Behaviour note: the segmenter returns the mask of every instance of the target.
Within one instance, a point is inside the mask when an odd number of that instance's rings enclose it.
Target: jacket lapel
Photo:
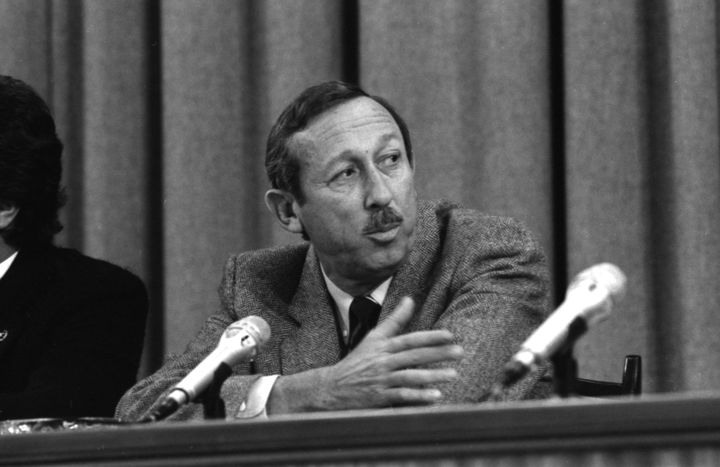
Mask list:
[[[341,349],[337,329],[335,311],[331,304],[314,248],[309,247],[298,288],[288,308],[288,314],[299,323],[298,329],[283,340],[281,344],[281,370],[283,374],[292,374],[318,367],[331,365],[339,361]]]
[[[415,241],[412,249],[406,260],[395,274],[382,307],[379,321],[384,320],[397,306],[403,297],[410,296],[415,300],[416,310],[421,308],[424,302],[427,285],[432,282],[433,270],[440,255],[440,247],[442,243],[439,238],[442,233],[440,213],[434,204],[423,202],[419,205],[415,234]],[[412,320],[407,330],[417,327],[416,320]]]

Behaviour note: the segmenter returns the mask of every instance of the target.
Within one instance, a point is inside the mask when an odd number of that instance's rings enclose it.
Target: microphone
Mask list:
[[[615,265],[608,263],[601,263],[588,268],[577,275],[568,287],[564,301],[548,319],[522,344],[520,349],[505,366],[500,384],[502,388],[507,388],[543,362],[552,357],[569,340],[573,341],[585,332],[588,327],[608,317],[615,302],[621,298],[624,293],[627,280],[625,274]]]
[[[190,403],[212,383],[217,370],[225,366],[229,374],[229,368],[239,362],[252,359],[260,348],[269,340],[271,332],[269,326],[265,320],[257,316],[248,316],[229,325],[223,333],[216,348],[176,385],[157,408],[138,422],[143,423],[161,420],[172,414],[182,405]]]

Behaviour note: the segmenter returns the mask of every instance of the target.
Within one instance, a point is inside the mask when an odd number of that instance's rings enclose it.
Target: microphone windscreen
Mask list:
[[[264,345],[269,339],[271,334],[270,326],[264,319],[258,316],[252,315],[244,318],[232,324],[229,328],[229,330],[236,327],[243,328],[254,338],[258,346],[259,347]]]
[[[620,299],[624,293],[627,280],[625,274],[616,266],[610,263],[601,263],[590,267],[577,274],[568,287],[568,292],[577,290],[591,292],[600,286],[614,300]]]
[[[602,263],[589,268],[596,282],[606,288],[614,300],[620,299],[624,294],[626,289],[627,279],[624,273],[616,265],[609,263]]]

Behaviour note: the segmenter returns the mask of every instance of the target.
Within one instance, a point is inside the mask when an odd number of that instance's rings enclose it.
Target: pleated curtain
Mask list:
[[[487,212],[521,219],[535,232],[546,253],[553,280],[553,305],[561,303],[573,275],[594,264],[612,261],[628,275],[627,291],[607,320],[591,329],[575,347],[581,376],[619,381],[625,354],[643,355],[645,392],[720,389],[720,169],[718,105],[718,3],[704,0],[0,0],[0,72],[29,82],[51,104],[64,144],[64,179],[70,200],[63,214],[65,228],[57,242],[121,265],[141,275],[149,288],[152,304],[141,376],[157,369],[166,355],[179,352],[219,304],[216,291],[227,255],[252,249],[299,241],[277,227],[264,206],[264,149],[267,132],[284,105],[307,86],[332,78],[352,81],[392,102],[409,123],[416,155],[416,180],[420,197],[449,199]]]

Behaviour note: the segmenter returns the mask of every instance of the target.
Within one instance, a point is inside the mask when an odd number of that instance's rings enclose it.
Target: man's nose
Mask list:
[[[366,180],[366,207],[385,206],[391,202],[393,195],[388,183],[390,181],[378,170],[374,169],[369,171]]]

